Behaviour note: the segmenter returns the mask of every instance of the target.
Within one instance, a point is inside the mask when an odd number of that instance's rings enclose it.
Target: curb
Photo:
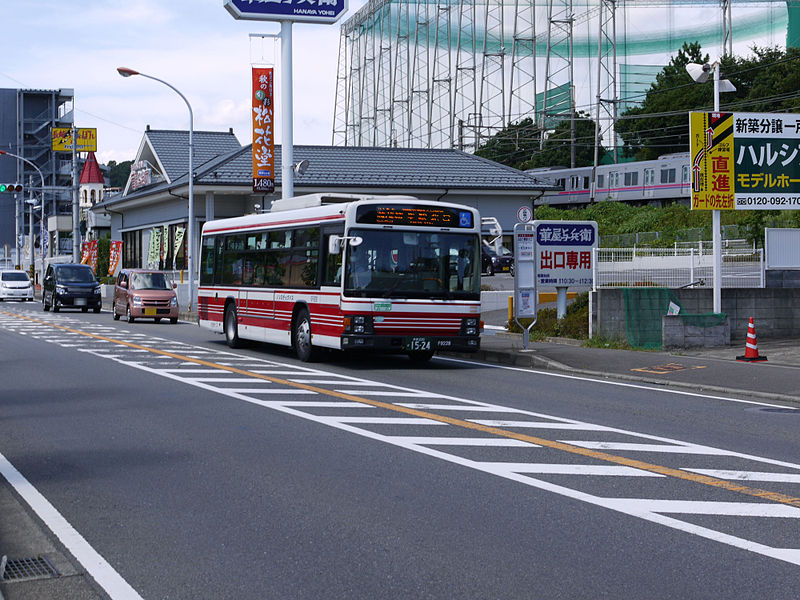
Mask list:
[[[612,380],[634,382],[666,387],[684,388],[699,392],[712,392],[720,394],[748,396],[766,400],[780,401],[800,405],[800,397],[796,396],[751,390],[734,389],[721,386],[708,385],[637,376],[620,373],[612,374],[573,367],[557,361],[543,357],[533,355],[534,350],[520,350],[516,352],[507,352],[495,350],[480,350],[474,354],[460,353],[440,353],[441,355],[463,359],[509,366],[557,371],[570,374],[587,376],[603,380]]]

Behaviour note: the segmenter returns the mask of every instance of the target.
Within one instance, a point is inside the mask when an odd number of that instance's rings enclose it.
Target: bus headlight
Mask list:
[[[478,317],[466,317],[462,319],[461,334],[467,336],[478,336],[480,332],[479,321]]]
[[[344,327],[345,333],[364,334],[370,334],[374,333],[373,319],[371,315],[353,315],[344,317]]]

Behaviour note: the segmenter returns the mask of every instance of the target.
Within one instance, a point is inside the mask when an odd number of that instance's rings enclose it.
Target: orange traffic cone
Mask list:
[[[735,360],[742,361],[752,362],[761,361],[767,361],[767,356],[759,356],[753,318],[751,316],[749,320],[745,354],[742,356],[737,356]]]

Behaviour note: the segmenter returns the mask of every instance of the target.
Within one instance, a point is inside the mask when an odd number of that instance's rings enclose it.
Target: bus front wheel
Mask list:
[[[306,308],[302,308],[298,312],[294,322],[293,330],[292,345],[297,356],[301,361],[306,362],[314,361],[317,356],[317,350],[313,347],[312,343],[311,322],[309,313]]]
[[[235,305],[231,303],[227,307],[225,311],[224,322],[224,329],[227,345],[232,348],[237,348],[241,347],[241,341],[238,334],[238,319]]]

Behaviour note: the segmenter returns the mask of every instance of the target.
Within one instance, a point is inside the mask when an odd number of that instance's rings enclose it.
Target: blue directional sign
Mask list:
[[[290,21],[297,21],[333,24],[347,11],[347,0],[224,0],[224,6],[234,18],[245,20]]]

